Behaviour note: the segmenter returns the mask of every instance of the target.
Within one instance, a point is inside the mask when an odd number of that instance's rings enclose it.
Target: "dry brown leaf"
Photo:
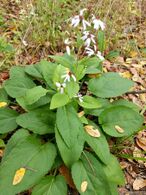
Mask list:
[[[88,182],[87,181],[83,181],[81,185],[81,192],[85,192],[87,190]]]
[[[100,137],[100,133],[98,129],[94,129],[94,126],[90,125],[87,125],[83,127],[85,128],[85,129],[88,134],[93,137]]]
[[[13,181],[13,185],[16,185],[21,182],[25,174],[26,170],[25,168],[21,168],[17,170],[14,176]]]
[[[78,117],[80,118],[81,117],[85,114],[84,111],[82,111],[78,113]]]
[[[0,157],[3,157],[4,151],[5,150],[0,149]]]
[[[145,180],[141,178],[138,179],[137,177],[136,179],[133,183],[133,189],[135,190],[139,190],[144,187],[146,186],[146,180]]]
[[[68,185],[72,188],[75,189],[76,188],[73,182],[73,180],[71,176],[71,174],[68,168],[64,165],[62,165],[59,169],[60,174],[64,176]]]
[[[115,125],[115,130],[116,128],[117,132],[122,133],[124,133],[124,129],[117,125]]]

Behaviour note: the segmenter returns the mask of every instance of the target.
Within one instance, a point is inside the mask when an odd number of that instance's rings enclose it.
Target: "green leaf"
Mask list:
[[[2,160],[2,164],[10,153],[11,155],[11,151],[17,147],[18,144],[19,146],[19,143],[25,140],[26,140],[26,138],[30,135],[28,131],[24,129],[20,129],[16,131],[8,142],[4,151],[4,154]]]
[[[66,166],[71,167],[73,163],[77,161],[80,157],[83,150],[84,145],[84,141],[82,136],[82,132],[80,133],[75,141],[74,145],[73,145],[70,147],[68,147],[60,134],[57,128],[56,127],[55,134],[56,140],[59,151],[63,160],[66,165]]]
[[[83,95],[83,101],[82,102],[78,101],[79,105],[83,107],[84,108],[90,109],[99,108],[101,107],[100,101],[97,100],[99,99],[89,96],[85,95],[84,97]]]
[[[86,69],[84,65],[80,64],[75,64],[74,66],[74,70],[73,71],[77,80],[81,80],[85,75],[86,74],[85,71]]]
[[[90,126],[91,125],[95,128],[93,129],[98,129],[98,132],[99,130],[101,136],[99,137],[94,137],[90,136],[85,130],[85,139],[86,141],[89,145],[94,151],[99,158],[104,164],[108,164],[110,161],[110,156],[111,158],[110,154],[109,147],[106,139],[104,135],[101,131],[99,127],[94,123],[90,121],[88,121]]]
[[[120,54],[121,53],[117,50],[112,50],[114,51],[110,51],[105,57],[106,59],[110,60],[119,56]]]
[[[0,134],[2,134],[15,130],[17,127],[16,118],[19,114],[14,110],[7,108],[1,108],[0,111]]]
[[[30,135],[24,140],[19,141],[19,142],[13,149],[5,159],[1,165],[0,168],[0,176],[1,184],[0,182],[1,195],[5,195],[6,194],[8,195],[17,194],[23,191],[31,188],[35,184],[40,181],[43,176],[48,173],[48,172],[51,168],[54,162],[56,155],[56,149],[54,145],[50,143],[45,143],[47,144],[42,145],[41,141],[34,137]],[[13,180],[17,170],[21,169],[19,168],[25,168],[26,170],[25,174],[20,183],[13,185]]]
[[[31,105],[28,105],[28,101],[27,103],[25,96],[17,98],[16,99],[16,100],[21,107],[25,110],[28,111],[33,110],[40,107],[45,105],[49,103],[50,103],[51,99],[50,95],[48,94],[46,94],[46,95],[42,97],[37,101]]]
[[[32,88],[36,86],[35,85],[33,81],[26,75],[23,68],[19,67],[14,67],[16,68],[12,68],[10,72],[10,79],[5,81],[4,84],[4,88],[8,94],[9,95],[14,98],[20,97],[25,95],[25,94],[27,90]]]
[[[58,63],[65,67],[69,68],[70,69],[75,62],[75,60],[72,56],[66,55],[62,55],[64,56],[48,56],[53,59]]]
[[[1,148],[5,147],[5,143],[4,142],[1,138],[0,141],[0,148]]]
[[[56,82],[63,83],[64,82],[64,78],[61,77],[67,74],[67,68],[63,67],[65,66],[59,65],[58,65],[55,70],[54,72],[53,79],[54,84],[56,84]]]
[[[22,127],[30,130],[34,132],[34,133],[41,134],[53,133],[54,131],[55,117],[55,113],[51,111],[50,112],[49,105],[47,105],[40,108],[34,110],[27,113],[21,114],[16,120],[17,124],[18,124]]]
[[[91,92],[95,95],[99,97],[106,98],[119,96],[123,94],[129,90],[133,85],[133,83],[132,81],[125,78],[120,77],[118,73],[114,73],[110,72],[109,73],[105,73],[101,76],[98,78],[94,78],[89,81],[89,83],[88,87]]]
[[[83,127],[75,110],[72,106],[68,105],[57,109],[56,124],[60,134],[62,137],[64,141],[68,147],[72,147],[76,141],[79,134],[82,131]]]
[[[63,93],[64,94],[58,93],[56,93],[52,98],[50,106],[50,109],[54,109],[65,105],[69,102],[69,98],[68,95],[67,95]]]
[[[73,97],[78,93],[79,89],[79,84],[73,81],[71,81],[66,84],[65,92],[68,94],[69,98],[72,98]]]
[[[138,112],[142,109],[137,105],[127,100],[123,99],[119,99],[119,100],[114,101],[113,100],[112,105],[117,106],[117,105],[124,106],[128,107]]]
[[[42,60],[41,62],[33,65],[26,66],[25,68],[25,72],[31,76],[39,79],[43,79],[41,67]]]
[[[56,176],[48,176],[44,178],[40,181],[38,185],[35,186],[32,192],[32,195],[46,195],[44,194],[49,195],[67,195],[67,185],[63,176],[58,175],[58,176],[54,177]]]
[[[121,168],[119,163],[116,158],[116,156],[115,158],[112,154],[110,157],[110,160],[108,164],[104,165],[103,166],[104,171],[108,179],[108,181],[109,181],[118,185],[123,185],[125,184],[125,180],[124,175]]]
[[[100,115],[99,118],[99,122],[101,125],[106,134],[111,135],[109,136],[120,137],[127,136],[131,135],[135,133],[139,130],[143,123],[143,118],[140,114],[136,112],[132,109],[124,106],[114,106],[104,110]],[[117,130],[116,126],[118,126],[123,129],[124,133],[123,131],[122,133]]]
[[[41,97],[46,95],[47,91],[46,89],[45,89],[41,86],[37,86],[31,89],[28,89],[26,92],[25,99],[27,103],[28,105],[29,103],[29,105],[34,103],[40,99]]]
[[[104,32],[100,30],[99,32],[98,30],[98,49],[101,53],[102,52],[105,50],[105,33]]]
[[[98,101],[101,105],[101,107],[96,109],[84,109],[85,113],[88,114],[95,116],[99,116],[102,111],[107,108],[111,106],[110,102],[108,101],[110,100],[99,98],[97,98]]]
[[[0,91],[0,102],[4,102],[9,103],[8,96],[4,88],[1,88]]]
[[[73,180],[76,186],[76,187],[81,195],[83,194],[88,195],[94,194],[105,195],[111,195],[109,184],[106,176],[104,172],[103,168],[101,164],[92,154],[86,152],[84,153],[83,154],[81,160],[77,161],[79,162],[74,163],[71,169]],[[87,186],[84,190],[83,190],[82,186],[83,182],[86,182]]]

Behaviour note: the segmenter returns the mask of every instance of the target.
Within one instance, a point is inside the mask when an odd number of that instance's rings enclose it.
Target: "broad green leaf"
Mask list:
[[[78,93],[79,89],[79,84],[73,81],[71,81],[66,84],[65,92],[68,94],[69,98],[72,98],[73,97]]]
[[[40,99],[41,97],[46,95],[47,91],[46,89],[45,89],[41,86],[37,86],[31,89],[28,89],[26,92],[25,99],[27,103],[28,105],[29,103],[29,105],[34,103]]]
[[[124,106],[114,106],[104,110],[100,115],[99,118],[99,122],[101,125],[105,133],[111,136],[118,137],[128,136],[133,134],[137,132],[139,130],[143,123],[143,117],[138,113],[132,109]],[[120,127],[122,130],[123,128],[123,132],[119,132]]]
[[[98,78],[94,78],[89,81],[89,83],[88,87],[91,92],[95,95],[99,97],[106,98],[119,96],[125,93],[133,86],[133,82],[132,81],[125,78],[120,77],[118,73],[114,73],[110,72],[109,73],[105,73],[101,76]]]
[[[58,175],[58,176],[54,177],[56,176],[48,176],[44,178],[40,181],[38,185],[35,186],[32,192],[32,195],[67,195],[67,185],[63,176]]]
[[[80,132],[80,133],[76,139],[74,145],[73,145],[70,147],[68,147],[60,134],[57,128],[56,127],[55,134],[57,145],[58,148],[60,153],[63,160],[66,165],[66,166],[71,167],[73,163],[77,161],[80,157],[83,150],[84,145],[84,141],[82,136],[82,132]]]
[[[20,97],[25,95],[25,94],[27,90],[32,88],[36,86],[35,85],[33,81],[26,75],[23,68],[21,67],[14,67],[16,68],[12,68],[10,72],[10,79],[5,81],[4,84],[4,88],[8,94],[9,95],[14,98]]]
[[[34,133],[41,134],[53,133],[54,131],[55,117],[55,113],[51,111],[50,112],[49,105],[47,105],[40,108],[34,110],[27,113],[21,114],[16,120],[17,124],[18,124],[22,127],[30,130],[34,132]]]
[[[10,153],[11,155],[11,151],[17,147],[18,144],[19,146],[19,143],[25,140],[26,140],[26,138],[30,135],[28,131],[24,129],[20,129],[16,131],[8,142],[4,151],[4,154],[2,160],[2,164]]]
[[[82,159],[75,163],[74,163],[71,169],[73,180],[80,194],[91,195],[97,194],[102,195],[109,195],[113,194],[111,193],[108,181],[101,164],[93,155],[86,152],[84,152],[81,158]],[[86,182],[86,188],[83,189],[83,182]]]
[[[84,77],[86,73],[85,72],[86,69],[84,65],[80,64],[76,63],[78,64],[75,64],[73,68],[75,69],[73,71],[78,81],[79,80],[80,80]]]
[[[89,96],[85,95],[84,97],[83,95],[83,101],[82,102],[78,101],[79,105],[84,108],[90,109],[99,108],[101,107],[100,101],[97,100],[99,99]]]
[[[55,86],[56,82],[63,83],[64,81],[64,80],[63,76],[67,74],[67,71],[68,69],[61,65],[58,65],[55,70],[54,72],[53,79],[54,84]]]
[[[137,105],[127,100],[123,99],[119,99],[119,100],[114,101],[113,100],[112,105],[116,106],[114,105],[118,106],[116,105],[124,106],[128,107],[138,112],[139,112],[141,108]]]
[[[108,164],[104,165],[103,166],[104,171],[108,179],[108,181],[109,181],[118,185],[124,185],[125,181],[124,175],[121,168],[119,163],[117,159],[112,155],[110,155],[110,160]]]
[[[104,31],[100,31],[102,30],[98,31],[98,49],[101,53],[102,52],[105,50],[105,35]]]
[[[50,109],[54,109],[65,105],[69,102],[69,99],[68,95],[67,95],[64,93],[62,94],[58,92],[58,93],[55,94],[52,98],[50,106]]]
[[[0,178],[1,182],[0,183],[1,195],[14,195],[31,188],[35,184],[40,181],[43,176],[48,173],[48,172],[51,168],[54,162],[56,155],[56,149],[54,145],[50,143],[47,143],[42,145],[41,141],[34,137],[30,135],[25,140],[21,140],[13,149],[5,159],[1,165],[0,168]],[[21,182],[16,185],[13,185],[13,180],[17,170],[21,169],[19,168],[24,168],[27,170],[26,171],[23,178],[22,178]]]
[[[48,56],[53,59],[58,63],[65,67],[69,68],[70,69],[75,62],[75,60],[72,56],[66,55],[62,55],[64,56]]]
[[[102,111],[107,108],[111,106],[110,102],[108,101],[110,100],[99,98],[97,98],[98,101],[101,105],[102,106],[96,109],[84,109],[84,111],[87,115],[88,114],[95,116],[99,116]]]
[[[100,137],[94,137],[90,136],[85,130],[85,139],[86,141],[89,145],[94,151],[99,158],[104,164],[108,164],[110,161],[110,156],[111,158],[110,154],[109,147],[106,139],[104,135],[101,131],[99,127],[94,123],[90,121],[88,121],[90,126],[91,125],[95,128],[93,129],[98,129],[98,130],[100,133]]]
[[[4,102],[9,103],[8,96],[4,88],[0,88],[0,102]]]
[[[7,108],[1,108],[0,111],[0,134],[2,134],[15,130],[17,127],[16,118],[19,114],[14,110]]]
[[[71,105],[69,105],[57,109],[56,124],[60,134],[62,137],[64,141],[68,147],[72,147],[76,141],[78,137],[78,136],[83,129],[83,127],[75,110]]]
[[[46,95],[42,97],[37,101],[31,105],[28,105],[28,101],[27,103],[25,96],[17,98],[16,99],[16,100],[21,107],[25,110],[27,111],[36,109],[37,108],[38,108],[47,104],[50,103],[51,99],[51,96],[48,94],[46,94]]]
[[[41,62],[33,65],[26,66],[25,68],[25,72],[31,76],[39,79],[43,79],[41,67],[41,64],[42,60]]]

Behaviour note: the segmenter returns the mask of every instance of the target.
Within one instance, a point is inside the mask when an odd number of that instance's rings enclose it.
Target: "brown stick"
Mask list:
[[[126,93],[127,95],[130,94],[141,94],[146,93],[146,90],[142,90],[138,91],[131,91]]]

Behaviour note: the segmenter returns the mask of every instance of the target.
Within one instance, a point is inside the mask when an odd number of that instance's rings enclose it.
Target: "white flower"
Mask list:
[[[85,31],[87,26],[91,26],[91,24],[87,21],[84,19],[83,14],[86,9],[82,9],[82,11],[81,9],[79,15],[77,15],[72,18],[71,19],[71,26],[76,27],[78,26],[80,22],[82,23],[83,27],[83,28]]]
[[[59,90],[62,95],[64,92],[64,88],[67,86],[65,85],[67,84],[63,83],[56,82],[56,85],[58,92]]]
[[[100,27],[102,31],[103,30],[105,29],[105,23],[103,22],[99,19],[95,18],[95,17],[93,14],[92,21],[94,25],[94,29],[98,30]]]
[[[66,51],[69,56],[70,54],[70,49],[69,44],[70,46],[71,41],[69,41],[68,37],[67,40],[66,38],[64,42],[66,46]]]
[[[98,55],[96,56],[100,58],[99,59],[103,61],[104,59],[104,58],[99,50],[96,55]]]
[[[78,94],[73,97],[80,99],[78,100],[81,102],[83,102],[83,98],[82,94],[78,93]]]
[[[73,74],[73,72],[72,74],[68,68],[67,67],[66,72],[63,76],[62,74],[62,78],[64,78],[64,82],[68,81],[69,83],[71,78],[76,82],[76,78]]]
[[[94,44],[94,49],[92,49],[88,47],[85,48],[87,56],[88,55],[89,56],[96,55],[99,59],[103,61],[104,59],[104,57],[103,57],[101,52],[97,50],[96,44],[95,46]]]
[[[85,45],[85,46],[89,47],[92,41],[94,44],[96,43],[94,39],[96,37],[92,34],[88,32],[90,31],[85,31],[83,33],[84,35],[81,39],[86,42],[84,43]]]

